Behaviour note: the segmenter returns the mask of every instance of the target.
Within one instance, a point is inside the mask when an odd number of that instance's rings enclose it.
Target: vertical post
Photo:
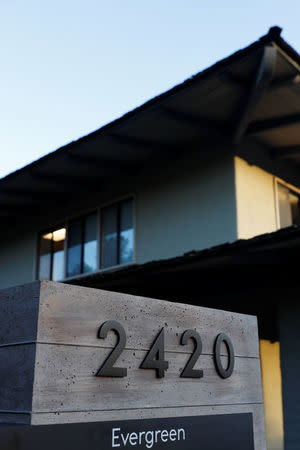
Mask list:
[[[287,291],[280,301],[279,310],[280,353],[281,357],[282,387],[284,424],[284,436],[285,450],[295,450],[300,448],[300,389],[299,387],[300,383],[300,311],[299,292],[293,292]]]

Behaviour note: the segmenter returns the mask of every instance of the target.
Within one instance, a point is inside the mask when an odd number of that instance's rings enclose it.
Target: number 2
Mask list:
[[[117,334],[118,338],[117,344],[115,346],[104,362],[95,375],[101,377],[127,377],[127,368],[113,367],[114,364],[124,349],[126,344],[126,335],[125,331],[123,327],[119,322],[112,320],[103,323],[100,327],[98,331],[98,338],[102,339],[106,338],[109,331],[112,330]]]
[[[201,338],[197,331],[193,330],[186,330],[181,337],[181,345],[186,345],[189,339],[193,339],[195,346],[194,350],[187,363],[180,375],[180,377],[187,378],[203,378],[203,370],[198,370],[193,368],[202,352],[202,343]]]

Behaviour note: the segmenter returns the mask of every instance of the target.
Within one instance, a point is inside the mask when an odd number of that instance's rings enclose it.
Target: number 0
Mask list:
[[[222,333],[217,336],[214,345],[214,360],[216,369],[219,375],[224,379],[229,377],[232,375],[234,367],[234,351],[232,343],[229,337],[226,334]],[[223,341],[226,346],[228,354],[228,364],[226,369],[223,367],[221,359],[221,345]]]

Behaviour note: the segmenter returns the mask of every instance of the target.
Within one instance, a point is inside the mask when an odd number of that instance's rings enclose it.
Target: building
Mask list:
[[[259,40],[100,129],[55,151],[0,180],[1,245],[0,250],[0,288],[29,282],[35,279],[48,279],[87,286],[256,314],[259,322],[267,437],[269,450],[298,449],[300,445],[300,390],[298,384],[300,369],[299,349],[300,341],[297,260],[300,238],[300,173],[298,168],[300,153],[300,55],[280,37],[281,28],[275,27]]]

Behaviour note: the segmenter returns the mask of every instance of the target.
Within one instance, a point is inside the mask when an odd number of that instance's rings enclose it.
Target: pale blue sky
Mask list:
[[[0,110],[0,177],[95,129],[139,105],[220,59],[249,44],[268,31],[270,26],[279,24],[283,29],[282,35],[296,50],[300,52],[300,2],[295,0],[255,0],[251,1],[233,0],[183,0],[109,0],[0,0],[0,42],[1,54],[0,89],[1,93]]]

